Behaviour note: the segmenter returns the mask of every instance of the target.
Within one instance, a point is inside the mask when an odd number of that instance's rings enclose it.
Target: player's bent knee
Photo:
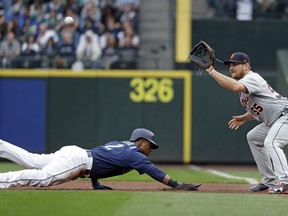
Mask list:
[[[247,140],[249,144],[249,145],[254,144],[255,140],[255,137],[253,131],[249,131],[246,136]]]
[[[263,143],[264,139],[262,142],[262,139],[260,139],[257,133],[255,133],[253,129],[247,133],[246,137],[249,145],[252,146],[260,147],[264,147],[264,141]]]
[[[267,148],[271,148],[276,149],[274,148],[279,148],[283,149],[285,145],[286,144],[282,144],[277,141],[277,140],[269,138],[266,138],[264,142],[264,144]]]

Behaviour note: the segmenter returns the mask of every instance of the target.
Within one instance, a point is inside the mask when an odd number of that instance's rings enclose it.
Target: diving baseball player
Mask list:
[[[4,173],[0,173],[0,189],[8,188],[16,186],[32,186],[45,187],[59,184],[82,177],[87,177],[91,178],[92,185],[94,189],[113,189],[99,183],[98,179],[125,174],[133,169],[137,170],[140,174],[147,174],[154,179],[175,189],[182,190],[198,190],[201,184],[189,184],[176,181],[171,178],[164,172],[158,168],[147,158],[153,149],[159,148],[155,141],[155,135],[150,130],[143,128],[138,128],[133,131],[130,137],[129,141],[115,141],[109,142],[104,145],[96,147],[90,150],[83,149],[77,146],[65,146],[54,153],[48,154],[34,154],[0,139],[0,157],[8,159],[28,169],[17,171]]]
[[[248,111],[245,114],[232,117],[228,124],[230,129],[237,129],[246,122],[255,119],[261,122],[247,134],[247,139],[251,150],[259,171],[263,177],[261,183],[250,188],[250,190],[255,192],[262,191],[269,191],[269,193],[288,193],[288,171],[287,160],[282,148],[288,144],[288,102],[287,98],[280,95],[258,74],[251,70],[250,59],[247,54],[240,52],[236,52],[231,55],[230,59],[223,63],[230,66],[231,78],[220,73],[215,70],[214,65],[205,70],[223,87],[234,92],[239,93],[241,105]]]

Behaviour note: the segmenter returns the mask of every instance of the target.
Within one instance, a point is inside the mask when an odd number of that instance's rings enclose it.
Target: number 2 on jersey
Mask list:
[[[123,144],[116,144],[114,145],[105,145],[105,148],[108,150],[110,150],[114,148],[120,148],[124,146]]]

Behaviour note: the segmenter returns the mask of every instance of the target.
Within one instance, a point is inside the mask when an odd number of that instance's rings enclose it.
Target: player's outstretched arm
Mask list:
[[[172,179],[167,175],[166,175],[163,180],[162,183],[171,187],[174,189],[179,190],[189,190],[193,191],[194,190],[198,190],[198,188],[202,185],[200,184],[184,183],[177,181],[176,181]]]
[[[211,66],[205,70],[210,74],[208,75],[210,75],[223,87],[233,92],[247,92],[247,90],[244,84],[243,83],[225,75],[220,73],[212,66]]]

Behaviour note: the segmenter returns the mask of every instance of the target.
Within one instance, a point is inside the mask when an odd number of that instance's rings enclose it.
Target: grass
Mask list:
[[[218,216],[251,216],[266,215],[273,216],[286,215],[287,195],[251,194],[236,194],[214,193],[188,192],[184,193],[168,192],[140,192],[106,191],[79,191],[33,190],[0,190],[0,209],[1,215],[10,216],[15,215],[19,216],[34,215],[48,216],[79,215],[120,216],[128,216],[132,215],[143,216],[158,215],[173,216],[177,215]],[[243,183],[243,181],[235,180],[230,180],[210,174],[204,170],[198,171],[192,171],[188,169],[179,169],[175,168],[163,168],[171,177],[185,181],[199,182],[203,183],[208,182],[231,183]],[[135,170],[127,174],[107,179],[107,180],[128,181],[154,181],[146,175],[139,175]],[[259,177],[258,173],[250,170],[232,171],[229,170],[229,174],[248,177]],[[0,163],[0,172],[11,170],[18,170],[22,168],[11,163]]]

